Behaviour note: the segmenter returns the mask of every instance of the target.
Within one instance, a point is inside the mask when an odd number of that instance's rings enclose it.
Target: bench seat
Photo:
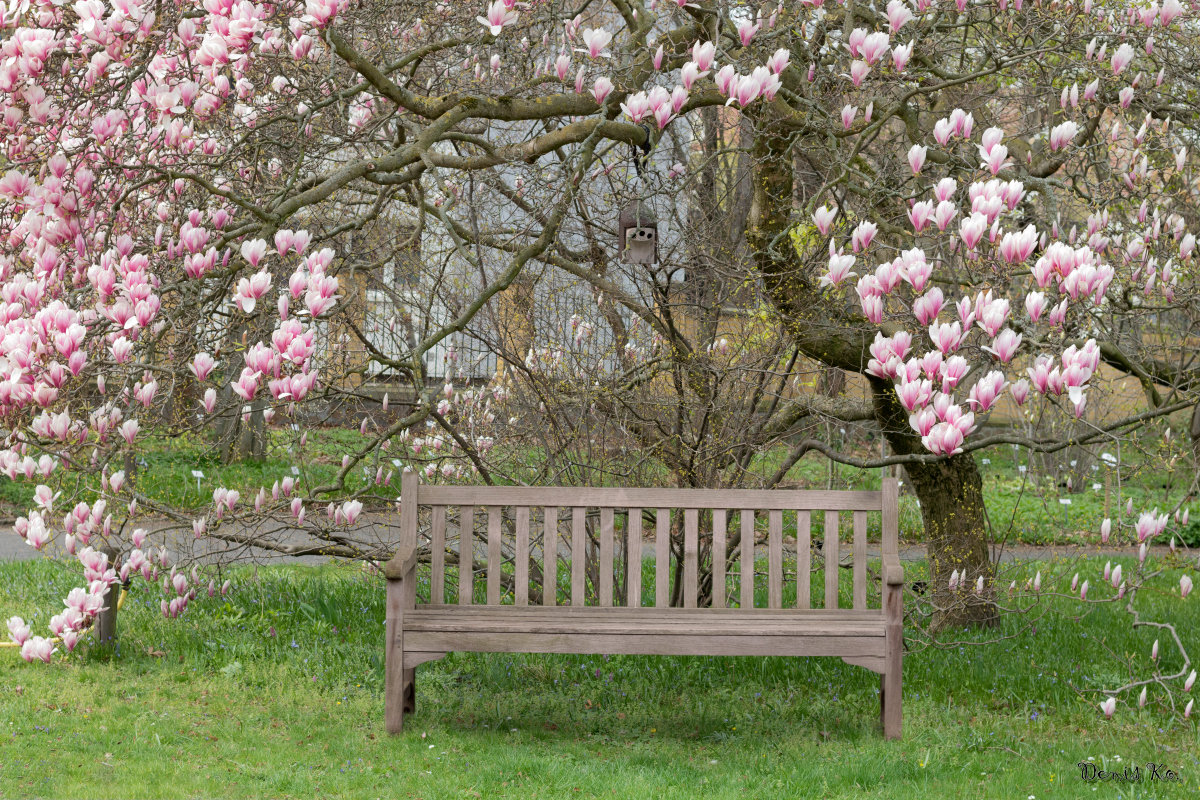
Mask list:
[[[407,666],[419,664],[447,651],[542,653],[682,655],[815,656],[883,657],[886,620],[878,610],[868,611],[695,609],[479,606],[419,606],[404,615],[403,644]]]

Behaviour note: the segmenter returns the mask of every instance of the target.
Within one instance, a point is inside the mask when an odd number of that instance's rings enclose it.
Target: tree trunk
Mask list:
[[[924,525],[931,584],[926,592],[936,608],[930,629],[936,631],[963,625],[993,625],[998,619],[994,584],[995,572],[988,546],[982,476],[972,455],[961,454],[931,463],[910,463],[905,466],[908,479],[919,501]],[[894,454],[926,454],[924,447],[909,426],[906,414],[889,382],[871,378],[874,413]],[[949,579],[954,570],[963,575],[964,590],[949,591]],[[984,577],[984,592],[978,595],[973,592],[979,576]]]
[[[104,595],[103,607],[97,616],[95,622],[95,636],[97,644],[104,645],[114,645],[117,638],[117,607],[120,589],[120,584],[111,584]],[[100,549],[108,558],[108,564],[113,565],[117,556],[116,550],[109,546]]]
[[[926,539],[931,583],[926,595],[934,602],[933,630],[976,624],[993,625],[999,617],[994,600],[995,568],[991,561],[987,541],[982,479],[973,456],[960,454],[949,459],[931,464],[909,464],[906,470],[920,503]],[[952,592],[948,589],[952,571],[960,572],[965,589]],[[981,575],[984,579],[984,593],[975,595],[974,586]]]
[[[1190,434],[1192,441],[1192,447],[1195,458],[1200,467],[1200,404],[1197,404],[1194,409],[1190,427]]]
[[[761,134],[755,139],[755,203],[747,236],[770,300],[786,317],[796,346],[807,356],[827,366],[865,374],[871,340],[877,330],[847,306],[821,293],[817,278],[826,259],[826,247],[820,236],[809,254],[798,254],[790,236],[794,179],[788,140]],[[907,464],[907,471],[920,503],[924,522],[936,612],[931,626],[936,630],[967,624],[992,624],[997,618],[993,587],[994,570],[989,558],[981,477],[972,456],[962,455],[937,462]],[[871,378],[875,418],[895,454],[929,455],[911,429],[891,383]],[[958,593],[951,597],[948,586],[951,571],[965,571],[971,587],[981,574],[986,588],[981,596]]]
[[[243,422],[241,413],[220,419],[213,427],[215,435],[218,440],[222,463],[227,464],[248,460],[262,460],[266,455],[266,426],[263,414],[264,402],[256,401],[251,408],[249,422]]]

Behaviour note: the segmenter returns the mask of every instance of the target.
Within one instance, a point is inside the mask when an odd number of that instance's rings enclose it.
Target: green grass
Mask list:
[[[277,429],[271,432],[264,459],[221,464],[217,449],[200,437],[192,435],[169,437],[150,432],[139,438],[136,459],[136,489],[153,501],[177,509],[201,509],[211,506],[213,490],[220,486],[240,490],[244,502],[250,502],[261,486],[270,489],[273,483],[287,476],[295,476],[299,492],[307,495],[311,489],[327,482],[337,474],[343,454],[357,450],[367,439],[354,430],[334,428],[310,429],[306,448],[295,450],[290,436]],[[398,472],[385,454],[347,475],[347,490],[353,491],[370,486],[370,492],[382,498],[394,498],[399,492],[398,479],[389,486],[373,487],[377,467]],[[37,481],[12,481],[0,476],[0,505],[8,506],[10,512],[24,513],[31,504]],[[69,473],[68,490],[73,490],[71,501],[95,501],[100,477],[90,470],[84,473]],[[108,469],[110,473],[124,467],[118,460]],[[197,470],[204,474],[198,481],[192,472]]]
[[[1162,695],[1151,691],[1151,707],[1140,712],[1123,699],[1113,722],[1103,722],[1095,708],[1095,690],[1121,682],[1125,667],[1109,651],[1146,669],[1152,633],[1130,630],[1120,609],[1097,606],[1082,620],[1068,603],[1027,632],[1011,617],[996,631],[962,634],[966,642],[1013,635],[990,645],[918,650],[905,657],[904,740],[885,743],[876,730],[877,676],[834,659],[456,655],[418,669],[418,710],[402,738],[385,736],[381,693],[383,593],[381,582],[355,568],[293,566],[238,570],[236,591],[225,599],[199,599],[180,620],[166,621],[157,613],[158,595],[143,588],[132,592],[120,614],[121,651],[33,667],[0,650],[0,797],[310,797],[925,798],[932,796],[987,798],[1192,797],[1200,781],[1200,739],[1195,725],[1156,707]],[[62,566],[46,561],[0,565],[0,618],[20,613],[39,630],[75,580]],[[1108,769],[1155,760],[1179,772],[1183,784],[1084,785],[1074,764],[1091,756]],[[1147,593],[1146,617],[1175,621],[1193,655],[1200,650],[1200,602]],[[1164,649],[1164,671],[1177,669],[1178,655]]]
[[[1031,544],[1075,544],[1096,539],[1100,520],[1107,514],[1114,517],[1123,512],[1124,502],[1132,496],[1136,510],[1173,508],[1180,489],[1152,458],[1135,453],[1123,464],[1120,492],[1114,477],[1107,497],[1103,486],[1108,469],[1103,463],[1077,491],[1068,494],[1051,480],[1018,471],[1018,466],[1029,465],[1028,456],[1002,445],[976,456],[982,473],[992,541]],[[221,465],[214,447],[196,436],[166,437],[149,432],[139,441],[137,490],[157,504],[197,512],[211,506],[213,490],[219,486],[240,490],[244,502],[250,502],[259,489],[296,472],[300,495],[307,496],[311,489],[330,480],[338,472],[343,454],[359,448],[367,440],[354,429],[311,428],[303,452],[294,451],[289,431],[272,429],[265,459]],[[391,453],[379,453],[375,459],[348,474],[348,491],[364,490],[379,503],[399,494],[398,479],[387,486],[373,486],[377,468],[396,472]],[[0,475],[0,513],[24,513],[31,505],[36,481],[12,481]],[[829,462],[805,458],[789,472],[788,484],[815,488],[829,486]],[[880,471],[834,465],[832,486],[836,489],[879,489]],[[915,496],[902,491],[900,502],[900,537],[915,542],[922,539],[923,524]],[[516,476],[532,477],[540,454],[534,450],[505,452],[501,446],[494,454],[508,463]],[[70,503],[95,500],[98,476],[88,473],[75,476],[68,488]],[[781,447],[763,452],[751,467],[759,476],[773,473],[785,453]],[[1188,529],[1176,532],[1187,545],[1200,548],[1200,513],[1195,513]],[[665,480],[667,476],[650,462],[640,468],[647,480]],[[871,517],[869,537],[878,541],[878,520]],[[1060,497],[1069,497],[1071,505],[1059,504]],[[204,472],[198,484],[192,470]]]

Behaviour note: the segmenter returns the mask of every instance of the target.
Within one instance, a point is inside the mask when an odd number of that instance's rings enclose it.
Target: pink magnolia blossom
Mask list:
[[[818,285],[822,287],[827,286],[836,286],[848,278],[857,277],[857,273],[850,271],[856,260],[854,255],[832,254],[829,259],[829,268],[827,273],[819,279]]]
[[[889,21],[889,29],[892,34],[897,33],[902,27],[913,19],[914,15],[904,0],[889,0],[886,9],[887,16]]]
[[[1164,0],[1159,15],[1160,22],[1162,27],[1166,28],[1170,26],[1172,22],[1184,12],[1184,8],[1179,0]]]
[[[923,326],[930,326],[935,322],[944,305],[944,301],[941,290],[937,287],[933,287],[930,291],[915,300],[912,309],[914,315]]]
[[[736,24],[737,35],[743,47],[749,46],[750,42],[759,31],[761,27],[761,23],[757,22],[752,22],[746,19],[739,19]]]
[[[476,17],[477,21],[490,31],[491,36],[499,36],[505,26],[516,23],[518,19],[518,13],[512,9],[512,5],[504,0],[495,0],[488,5],[487,17]]]
[[[49,640],[39,636],[30,638],[21,645],[20,652],[21,657],[27,662],[38,660],[46,663],[50,663],[52,656],[56,649]]]
[[[1010,385],[1010,392],[1015,402],[1020,406],[1024,404],[1028,398],[1030,387],[1029,381],[1025,379],[1021,379]]]
[[[259,263],[266,254],[267,244],[264,240],[258,239],[244,242],[241,246],[241,253],[244,259],[249,263],[252,268],[257,268]]]
[[[852,233],[852,249],[856,252],[864,251],[868,249],[878,231],[878,227],[875,223],[868,220],[864,220],[857,226]]]
[[[771,72],[776,75],[780,75],[788,66],[790,58],[789,49],[781,48],[775,51],[765,64]]]
[[[940,232],[944,232],[948,227],[953,218],[958,214],[958,210],[954,203],[948,200],[939,202],[934,213],[934,221],[936,226]]]
[[[14,616],[7,619],[7,625],[11,641],[18,646],[22,646],[27,641],[31,638],[31,630],[25,623],[21,617]]]
[[[194,357],[192,363],[188,366],[198,381],[202,381],[206,380],[212,372],[215,367],[217,362],[206,352],[199,352]]]
[[[140,427],[137,419],[131,419],[124,422],[119,428],[119,433],[129,445],[132,445]]]
[[[960,236],[968,251],[975,250],[988,228],[988,222],[986,216],[975,211],[970,217],[963,219],[960,223]]]
[[[585,27],[582,37],[590,58],[595,59],[599,57],[608,46],[612,39],[612,34],[602,27],[594,29]]]
[[[933,201],[929,200],[914,203],[908,212],[908,217],[916,233],[921,233],[933,217],[934,207]]]
[[[603,105],[606,98],[612,93],[614,86],[611,80],[607,77],[601,76],[594,83],[592,93],[594,98],[598,105]]]
[[[877,63],[888,53],[890,45],[890,37],[884,32],[874,32],[865,37],[860,49],[861,58],[869,65],[873,66]]]
[[[838,209],[836,205],[832,208],[823,205],[814,211],[812,216],[814,223],[819,231],[824,237],[828,235],[833,222],[837,215]]]
[[[961,452],[964,438],[962,433],[955,425],[944,422],[940,422],[933,426],[929,433],[922,437],[922,443],[925,448],[935,455],[953,455]]]
[[[923,146],[914,144],[908,151],[908,162],[914,175],[916,175],[920,173],[927,157],[927,148]]]
[[[854,87],[860,87],[867,76],[870,73],[871,65],[865,61],[861,60],[855,60],[851,62],[849,76]]]
[[[645,92],[638,92],[628,98],[626,102],[620,104],[621,109],[630,120],[635,123],[639,123],[648,116],[652,114],[649,99]]]
[[[1111,719],[1115,713],[1116,705],[1116,697],[1111,696],[1099,703],[1099,709],[1103,712],[1105,719]]]
[[[1078,132],[1078,126],[1074,121],[1068,120],[1050,130],[1049,145],[1051,151],[1056,151],[1065,147],[1072,142]]]
[[[1003,259],[1010,264],[1018,264],[1028,259],[1037,243],[1038,237],[1036,228],[1031,224],[1019,233],[1013,232],[1006,232],[1001,240],[1000,251]]]
[[[1011,361],[1019,348],[1023,337],[1008,328],[1004,328],[994,339],[991,347],[984,347],[983,349],[993,353],[1003,364]]]
[[[1114,77],[1119,75],[1128,65],[1132,61],[1134,54],[1132,47],[1127,43],[1122,43],[1113,53],[1111,60],[1111,66]]]
[[[740,107],[744,108],[760,96],[764,87],[764,75],[760,75],[757,68],[751,75],[738,75],[727,105],[735,100]]]

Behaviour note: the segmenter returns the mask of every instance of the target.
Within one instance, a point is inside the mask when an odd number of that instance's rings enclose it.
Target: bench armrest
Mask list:
[[[904,583],[904,572],[898,556],[894,555],[884,557],[882,564],[884,584],[890,586],[902,586]]]
[[[389,580],[403,580],[416,565],[419,559],[419,548],[415,546],[401,546],[394,555],[383,567],[384,576]]]

